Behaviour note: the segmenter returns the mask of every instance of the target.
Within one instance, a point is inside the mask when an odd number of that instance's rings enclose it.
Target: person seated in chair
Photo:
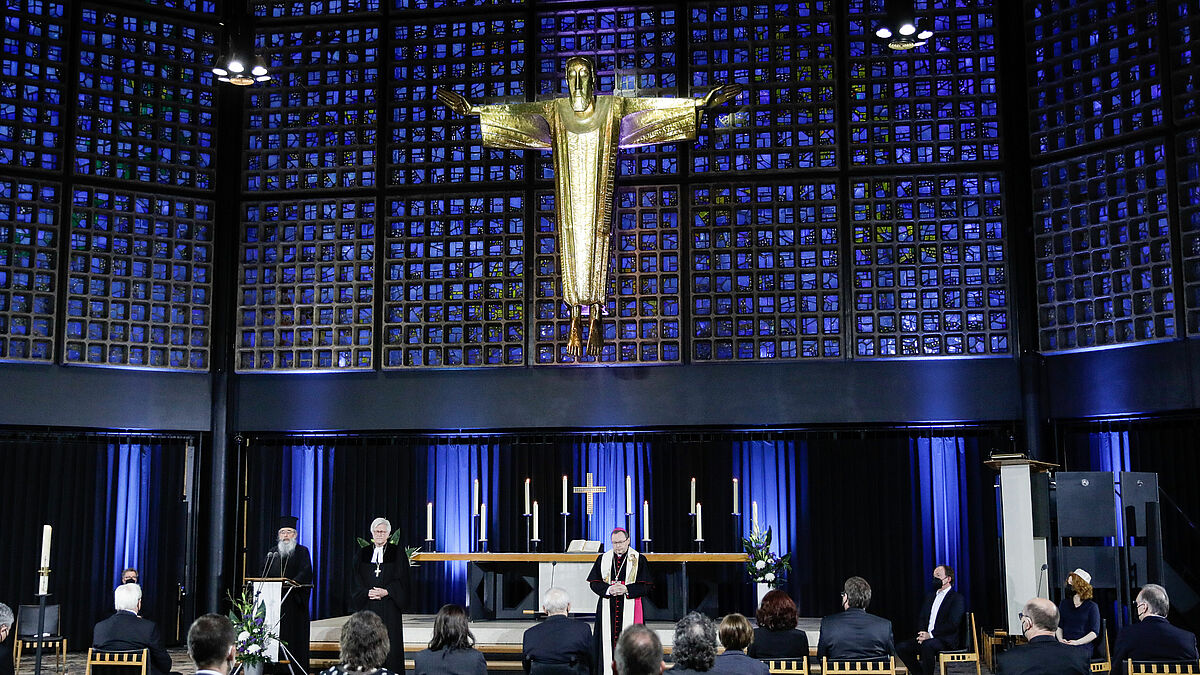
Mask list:
[[[959,649],[965,615],[965,602],[961,594],[953,590],[954,569],[946,565],[940,565],[934,568],[932,575],[932,592],[927,595],[918,616],[919,631],[914,639],[906,640],[897,645],[897,651],[911,673],[932,675],[937,667],[938,655],[944,651]]]
[[[754,638],[746,653],[751,657],[758,659],[771,659],[807,657],[809,653],[809,643],[806,632],[797,629],[798,615],[796,604],[785,591],[774,589],[766,593],[756,613],[757,627],[754,631]]]
[[[696,611],[692,611],[677,622],[674,635],[672,654],[674,666],[670,671],[673,675],[687,675],[693,673],[703,673],[712,670],[718,649],[716,626],[708,616]]]
[[[895,653],[891,621],[865,612],[871,601],[871,588],[865,579],[854,575],[844,582],[842,597],[843,612],[825,617],[821,621],[817,658],[843,661],[885,658]]]
[[[9,639],[15,619],[13,612],[7,605],[0,603],[0,675],[12,675],[14,669],[14,665],[12,651],[12,643]]]
[[[1124,670],[1124,662],[1130,659],[1137,661],[1198,661],[1197,637],[1191,632],[1171,625],[1166,618],[1169,612],[1169,599],[1165,588],[1156,584],[1146,584],[1136,596],[1135,613],[1139,622],[1123,627],[1115,644],[1113,664],[1114,670]]]
[[[566,666],[580,675],[590,675],[595,660],[592,631],[587,623],[569,617],[571,606],[568,593],[559,587],[552,587],[543,594],[543,610],[547,615],[546,620],[526,630],[523,636],[522,657],[525,672],[531,672],[535,664],[553,664]]]
[[[187,633],[187,644],[188,652],[196,667],[196,675],[227,675],[233,669],[237,654],[236,647],[237,633],[231,621],[225,616],[210,613],[200,617],[193,622]]]
[[[745,655],[745,650],[751,644],[754,635],[752,627],[746,617],[739,613],[725,615],[720,624],[718,634],[725,651],[714,659],[712,673],[724,673],[734,675],[770,675],[767,664]]]
[[[1059,622],[1058,608],[1050,601],[1043,598],[1033,598],[1026,603],[1020,618],[1023,633],[1028,640],[1028,644],[1015,647],[997,656],[996,675],[1086,675],[1091,671],[1086,653],[1076,647],[1060,642],[1056,635]]]
[[[167,675],[171,669],[171,659],[166,649],[157,625],[153,622],[138,616],[141,608],[142,590],[138,584],[129,583],[118,586],[114,592],[115,614],[95,625],[92,645],[95,649],[107,651],[123,651],[149,649],[150,668],[153,675]]]

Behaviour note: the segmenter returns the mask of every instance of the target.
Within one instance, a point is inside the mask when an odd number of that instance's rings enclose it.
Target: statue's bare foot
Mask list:
[[[589,334],[587,342],[587,355],[596,357],[600,356],[603,346],[603,325],[600,311],[594,307],[590,315],[589,326]]]
[[[575,358],[580,357],[582,353],[581,330],[581,319],[577,308],[573,308],[568,340],[566,350],[568,355]]]

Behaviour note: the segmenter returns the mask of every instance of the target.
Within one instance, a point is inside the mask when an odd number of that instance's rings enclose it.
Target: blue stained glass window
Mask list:
[[[67,20],[63,3],[44,0],[6,0],[4,21],[0,26],[0,166],[15,166],[35,169],[56,170],[61,168],[63,149],[64,72],[63,61],[66,44],[65,25]]]
[[[515,366],[525,365],[526,284],[525,277],[525,200],[521,193],[491,193],[457,197],[423,197],[390,200],[387,220],[384,292],[384,368]]]
[[[453,8],[479,8],[521,6],[527,3],[523,0],[393,0],[393,7],[398,10],[419,10]]]
[[[1039,308],[1040,344],[1042,351],[1068,350],[1175,337],[1165,146],[1159,139],[1083,154],[1033,170],[1035,245]]]
[[[378,68],[379,32],[377,26],[347,24],[340,27],[306,28],[269,27],[259,32],[256,43],[269,59],[272,81],[252,87],[248,94],[244,186],[252,192],[327,189],[332,190],[376,186],[376,145],[378,104]]]
[[[60,226],[60,186],[54,183],[0,176],[0,361],[48,363],[54,360],[56,342],[55,323],[56,295],[58,284],[58,250]]]
[[[1163,124],[1159,44],[1160,5],[1139,0],[1069,3],[1053,0],[1031,0],[1027,5],[1030,58],[1031,147],[1035,154],[1077,147],[1093,142],[1116,139],[1123,134]]]
[[[688,3],[691,19],[688,49],[691,79],[688,85],[693,95],[702,96],[714,85],[733,82],[741,83],[747,88],[736,100],[714,111],[692,149],[694,172],[748,172],[837,166],[834,14],[837,4],[832,0],[794,0],[790,2],[758,3],[722,2]]]
[[[301,372],[371,370],[374,364],[375,199],[327,198],[314,200],[247,203],[241,233],[236,349],[238,371],[297,371]]]
[[[742,360],[789,360],[843,357],[839,222],[837,185],[832,181],[804,181],[796,183],[756,183],[699,185],[692,188],[691,258],[692,360],[698,362]]]
[[[571,309],[562,299],[554,204],[555,196],[549,192],[539,192],[537,207],[538,226],[534,236],[536,270],[534,296],[535,364],[577,364],[650,365],[681,362],[680,309],[680,241],[678,188],[674,186],[618,187],[613,228],[610,239],[610,260],[608,301],[603,311],[604,346],[600,356],[571,357],[567,353]],[[586,344],[590,316],[584,315],[582,338]]]
[[[1180,137],[1178,150],[1179,164],[1178,172],[1179,184],[1177,190],[1179,198],[1183,268],[1183,281],[1186,297],[1185,310],[1187,318],[1187,331],[1190,336],[1200,336],[1200,131],[1193,130]]]
[[[213,15],[217,13],[217,5],[215,0],[141,0],[147,4],[168,9],[181,10],[190,13],[198,13],[202,14]]]
[[[679,13],[674,9],[603,8],[599,9],[562,10],[538,15],[537,68],[537,99],[548,99],[566,95],[565,61],[572,56],[585,56],[592,59],[596,68],[596,93],[643,97],[675,97],[679,95],[677,51]],[[677,143],[623,149],[618,152],[618,175],[678,174],[679,153]],[[553,161],[548,151],[539,155],[538,176],[545,179],[553,177]]]
[[[526,18],[500,16],[449,22],[403,22],[392,26],[393,65],[390,89],[392,103],[389,123],[390,183],[394,185],[440,184],[466,182],[508,182],[525,180],[526,152],[482,147],[479,116],[460,116],[446,108],[435,97],[436,88],[452,90],[467,97],[472,104],[518,103],[526,102]]]
[[[168,186],[213,189],[215,126],[214,81],[210,69],[216,57],[215,30],[208,26],[84,6],[79,38],[79,69],[73,170],[76,175],[119,179]]]
[[[80,186],[72,190],[67,271],[67,311],[64,362],[84,365],[147,369],[207,371],[209,362],[211,311],[214,205],[212,201]]]
[[[1178,119],[1193,119],[1200,115],[1200,52],[1197,47],[1200,30],[1200,0],[1177,0],[1164,6],[1170,22],[1172,75],[1175,100],[1175,114]]]
[[[269,19],[280,18],[305,17],[323,18],[330,15],[351,16],[377,14],[380,10],[380,0],[252,0],[252,9],[255,16]]]
[[[936,356],[981,356],[1009,353],[1010,320],[1007,277],[1008,260],[1001,194],[1001,180],[998,174],[937,175],[875,178],[851,180],[852,259],[852,309],[856,358]]]
[[[850,0],[850,147],[852,165],[922,164],[1000,160],[998,70],[994,8],[990,0],[947,2],[940,0],[918,0],[916,10],[922,28],[931,27],[935,34],[928,43],[905,52],[894,51],[873,34],[885,17],[882,0]]]

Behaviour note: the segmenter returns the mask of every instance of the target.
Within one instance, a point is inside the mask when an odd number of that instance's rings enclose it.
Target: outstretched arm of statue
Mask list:
[[[451,90],[439,87],[435,91],[436,98],[443,104],[459,115],[476,115],[480,114],[480,110],[478,106],[472,106],[466,97]]]
[[[734,99],[743,91],[744,87],[740,84],[733,83],[716,86],[705,96],[701,99],[697,99],[697,107],[703,109],[713,109],[729,101]]]

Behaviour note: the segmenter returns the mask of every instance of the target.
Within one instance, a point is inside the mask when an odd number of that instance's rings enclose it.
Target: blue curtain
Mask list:
[[[739,478],[739,509],[742,514],[742,537],[749,536],[753,527],[752,520],[753,504],[757,503],[760,530],[766,531],[770,527],[773,537],[771,548],[776,554],[793,552],[793,570],[796,563],[795,552],[800,550],[801,520],[807,520],[808,506],[808,491],[802,488],[807,479],[807,451],[797,452],[795,441],[763,441],[733,442],[734,476]]]
[[[955,436],[913,438],[910,446],[916,460],[912,463],[919,495],[919,513],[921,569],[928,573],[937,565],[948,564],[956,570],[956,584],[960,589],[969,587],[970,571],[969,540],[969,504],[967,494],[967,458],[964,438]]]
[[[283,454],[283,494],[288,496],[288,512],[279,515],[292,515],[298,518],[298,542],[309,548],[312,558],[314,579],[322,579],[322,570],[331,552],[325,548],[328,513],[326,494],[328,487],[327,478],[331,478],[335,449],[321,445],[299,445],[286,448]],[[310,612],[315,615],[318,606],[319,594],[313,592],[310,596]]]
[[[144,564],[149,543],[145,534],[150,522],[150,501],[151,454],[149,446],[132,443],[114,443],[108,445],[107,452],[109,480],[108,484],[115,487],[107,493],[107,512],[113,525],[112,586],[118,585],[121,571],[130,567],[138,569],[143,575],[142,582],[146,583]]]
[[[606,487],[606,491],[596,497],[593,516],[587,519],[585,494],[570,493],[572,512],[581,516],[587,539],[604,542],[607,550],[611,531],[617,527],[627,527],[636,547],[643,535],[641,514],[643,501],[650,501],[649,509],[656,509],[651,493],[650,448],[648,443],[623,439],[605,439],[598,441],[580,441],[575,444],[571,488],[586,485],[586,474],[593,473],[593,484]],[[627,525],[625,516],[626,498],[626,476],[630,477],[633,515]]]
[[[439,551],[468,551],[473,549],[471,526],[472,520],[471,494],[473,477],[478,475],[480,460],[488,454],[488,446],[452,443],[441,443],[428,446],[426,452],[429,469],[426,480],[426,493],[434,503],[434,534]],[[441,563],[442,573],[435,578],[438,589],[437,597],[454,599],[466,597],[466,562],[457,561]],[[493,489],[490,482],[481,480],[481,501],[488,501]],[[420,538],[424,537],[423,529]]]

